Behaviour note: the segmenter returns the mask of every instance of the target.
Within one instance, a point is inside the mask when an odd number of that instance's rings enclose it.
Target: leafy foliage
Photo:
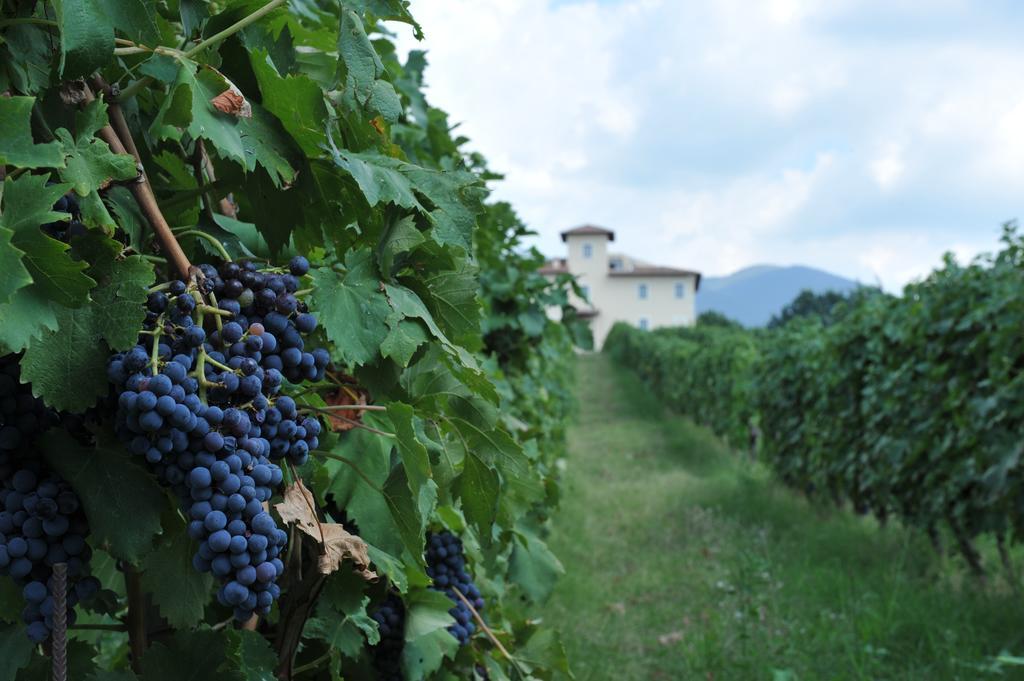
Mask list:
[[[72,656],[74,677],[158,679],[185,669],[196,678],[289,678],[300,668],[307,679],[364,678],[378,633],[368,613],[389,594],[399,594],[409,611],[403,658],[405,678],[467,678],[484,668],[495,678],[547,679],[568,674],[556,633],[541,631],[517,601],[545,599],[561,567],[542,541],[558,492],[573,347],[589,347],[589,333],[568,304],[569,276],[551,280],[537,273],[543,258],[522,243],[530,233],[507,204],[486,202],[493,174],[423,95],[424,53],[400,61],[382,21],[401,21],[421,32],[403,0],[172,2],[145,0],[56,0],[18,4],[9,22],[0,23],[0,91],[0,153],[5,178],[0,203],[0,354],[21,353],[23,380],[65,419],[65,426],[46,435],[39,453],[75,486],[92,524],[95,548],[116,557],[120,570],[99,571],[107,604],[97,622],[133,621],[131,633],[72,635],[83,655]],[[315,341],[331,351],[329,376],[302,391],[286,386],[304,411],[348,426],[323,436],[307,462],[290,471],[312,490],[319,516],[344,515],[387,584],[370,586],[341,570],[319,575],[316,537],[294,532],[279,602],[254,632],[215,626],[226,613],[212,598],[211,582],[191,572],[189,541],[174,502],[113,438],[106,361],[137,342],[152,287],[181,275],[153,212],[165,218],[191,264],[250,257],[269,267],[302,253],[314,264],[298,296],[320,320]],[[487,606],[487,623],[460,649],[451,634],[450,602],[429,589],[423,553],[427,530],[458,533]],[[52,207],[70,191],[79,199],[83,229],[46,232],[45,225],[70,218]],[[9,639],[3,630],[11,665],[43,665],[42,653]],[[338,411],[335,400],[347,390],[376,409]],[[135,182],[140,163],[157,208]],[[0,622],[18,616],[0,607]]]

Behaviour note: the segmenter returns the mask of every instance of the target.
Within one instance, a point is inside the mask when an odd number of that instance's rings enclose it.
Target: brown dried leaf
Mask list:
[[[238,88],[234,84],[229,82],[229,89],[211,99],[211,103],[215,108],[224,113],[244,118],[252,118],[252,107]]]
[[[324,399],[328,405],[333,406],[357,405],[364,406],[368,404],[366,392],[356,386],[339,386],[338,390]],[[331,429],[337,432],[344,432],[356,427],[358,423],[362,421],[364,410],[335,410],[326,416],[330,424]]]
[[[337,570],[346,558],[351,558],[361,576],[368,581],[377,581],[378,575],[369,568],[371,562],[368,553],[368,546],[360,537],[350,534],[341,524],[321,523],[317,517],[315,499],[300,479],[286,488],[283,501],[274,507],[285,523],[294,523],[300,530],[314,539],[322,545],[323,551],[320,557],[319,566],[321,574],[330,574]]]

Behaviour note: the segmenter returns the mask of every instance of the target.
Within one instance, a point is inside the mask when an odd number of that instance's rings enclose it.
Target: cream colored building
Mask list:
[[[584,225],[560,233],[567,248],[567,257],[550,260],[540,272],[551,275],[567,272],[577,276],[587,300],[571,300],[583,317],[590,318],[596,348],[600,348],[614,322],[624,321],[640,328],[650,329],[667,326],[693,325],[696,318],[695,301],[701,278],[700,272],[652,265],[626,255],[609,252],[608,246],[614,239],[614,231],[590,225]]]

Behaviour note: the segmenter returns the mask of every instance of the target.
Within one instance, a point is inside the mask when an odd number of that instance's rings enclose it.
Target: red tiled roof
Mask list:
[[[614,231],[592,225],[583,225],[562,232],[561,237],[564,243],[569,235],[606,235],[609,241],[614,241]]]

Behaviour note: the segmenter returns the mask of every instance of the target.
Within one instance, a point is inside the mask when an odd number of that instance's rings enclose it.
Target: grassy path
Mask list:
[[[1024,668],[997,665],[992,658],[1003,650],[1024,651],[1024,602],[994,584],[985,592],[964,581],[957,561],[938,558],[921,538],[896,527],[884,529],[844,513],[818,511],[776,485],[760,467],[740,461],[707,432],[663,411],[634,379],[601,355],[578,360],[579,417],[571,431],[567,488],[550,543],[569,571],[556,591],[544,617],[562,632],[578,679],[654,680],[683,679],[806,681],[825,679],[1022,679]]]

